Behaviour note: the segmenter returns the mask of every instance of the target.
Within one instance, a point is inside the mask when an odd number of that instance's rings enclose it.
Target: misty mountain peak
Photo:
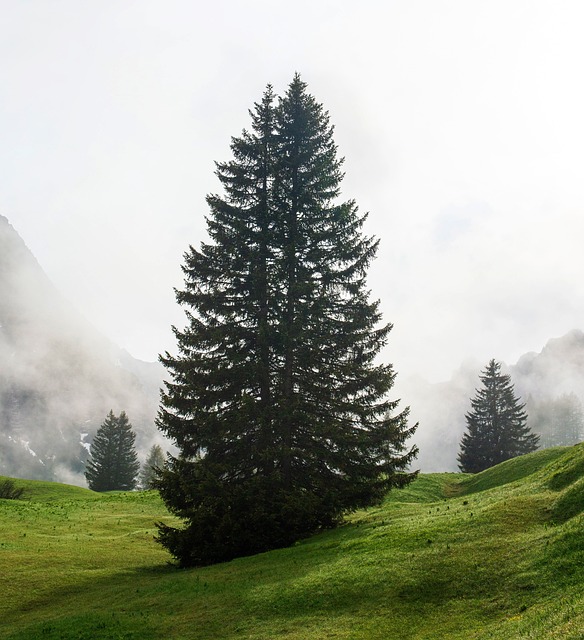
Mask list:
[[[128,413],[137,433],[137,445],[148,449],[158,434],[154,425],[163,370],[159,363],[143,363],[136,360],[99,333],[56,289],[22,239],[5,216],[0,216],[0,474],[36,478],[56,479],[83,484],[83,465],[87,452],[80,444],[80,432],[93,435],[109,411]]]
[[[570,360],[577,361],[581,366],[582,362],[582,354],[584,354],[584,332],[578,329],[573,329],[563,336],[558,338],[554,338],[549,340],[543,349],[541,355],[548,357],[556,357],[560,356],[563,358],[568,357]]]

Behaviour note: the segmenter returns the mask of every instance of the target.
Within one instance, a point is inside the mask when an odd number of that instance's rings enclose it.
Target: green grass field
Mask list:
[[[391,492],[383,506],[353,514],[344,526],[285,549],[201,569],[180,570],[171,565],[167,553],[153,541],[156,520],[172,521],[155,492],[98,494],[74,486],[18,480],[28,491],[22,500],[0,500],[0,637],[13,640],[176,639],[330,639],[433,639],[584,638],[584,445],[541,451],[505,463],[475,476],[456,474],[425,474],[403,492]]]

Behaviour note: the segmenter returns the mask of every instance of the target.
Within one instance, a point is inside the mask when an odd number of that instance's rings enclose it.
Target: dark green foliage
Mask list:
[[[172,377],[163,394],[158,427],[175,441],[181,455],[170,459],[157,484],[169,509],[187,522],[184,530],[160,525],[159,539],[183,565],[205,564],[287,545],[320,529],[336,525],[347,511],[377,503],[391,487],[405,485],[414,475],[405,472],[417,449],[406,450],[405,442],[415,429],[407,427],[407,410],[395,414],[397,403],[386,399],[395,377],[391,366],[375,363],[392,326],[380,324],[379,302],[370,302],[365,275],[379,242],[362,234],[364,219],[353,202],[337,204],[342,173],[328,116],[297,75],[277,105],[270,86],[251,113],[252,129],[232,140],[233,160],[216,165],[225,196],[209,195],[208,231],[211,241],[185,254],[185,287],[176,298],[186,309],[188,325],[185,331],[175,330],[180,355],[160,357]]]
[[[99,429],[91,445],[91,456],[88,461],[85,473],[89,488],[95,491],[132,490],[136,487],[136,479],[140,466],[134,446],[135,436],[131,425],[125,412],[122,412],[117,418],[111,410]]]
[[[501,373],[501,364],[492,359],[480,377],[483,386],[471,401],[472,411],[466,414],[467,430],[462,437],[458,459],[460,468],[463,472],[477,473],[511,458],[535,451],[538,445],[539,437],[531,433],[526,424],[527,416],[523,406],[515,395],[509,375]]]
[[[156,485],[156,479],[160,469],[162,469],[166,460],[164,453],[160,445],[155,444],[151,448],[147,457],[142,467],[140,474],[140,485],[142,489],[153,489]]]
[[[4,479],[0,481],[0,499],[11,499],[16,500],[21,499],[26,490],[22,487],[17,487],[15,482],[10,479]]]

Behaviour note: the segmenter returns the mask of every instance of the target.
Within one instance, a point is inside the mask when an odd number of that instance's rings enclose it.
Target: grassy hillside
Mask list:
[[[429,639],[584,638],[584,445],[538,452],[509,462],[477,475],[445,474],[424,475],[404,491],[391,493],[383,506],[354,514],[343,527],[312,538],[289,548],[202,569],[178,570],[169,564],[167,553],[152,541],[157,520],[171,521],[155,492],[98,494],[74,487],[27,481],[28,496],[18,501],[0,500],[0,638],[58,640],[188,638],[244,639]]]

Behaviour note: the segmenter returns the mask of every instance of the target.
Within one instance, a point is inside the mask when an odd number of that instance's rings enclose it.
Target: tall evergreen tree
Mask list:
[[[136,487],[136,479],[140,466],[134,445],[135,441],[135,434],[125,412],[121,412],[117,418],[111,410],[98,430],[91,445],[90,458],[87,463],[85,474],[89,488],[95,491],[132,490]]]
[[[416,427],[407,427],[408,410],[396,413],[397,403],[386,398],[395,377],[391,366],[375,363],[392,326],[380,325],[379,301],[370,301],[365,275],[379,242],[362,234],[364,219],[352,201],[337,205],[342,174],[329,118],[297,75],[276,106],[271,86],[251,113],[252,129],[232,140],[233,161],[216,165],[225,196],[209,195],[208,231],[211,241],[185,254],[185,289],[176,293],[178,302],[186,307],[188,326],[184,331],[174,329],[180,353],[160,357],[172,377],[163,393],[158,427],[176,442],[180,455],[169,462],[157,484],[169,509],[186,521],[183,529],[159,524],[159,539],[183,565],[205,564],[286,545],[321,528],[335,525],[347,511],[377,503],[389,488],[405,485],[416,475],[405,471],[417,452],[404,444]]]
[[[466,414],[467,430],[462,437],[458,459],[461,472],[476,473],[514,457],[535,451],[538,445],[539,437],[531,433],[527,423],[527,415],[525,407],[515,395],[510,375],[501,373],[501,364],[492,359],[488,364],[480,377],[483,387],[477,391],[475,396],[471,401],[472,410]]]
[[[156,487],[156,479],[159,472],[163,467],[165,463],[165,456],[162,448],[158,444],[154,444],[150,449],[147,457],[140,471],[140,480],[139,484],[142,489],[152,489]]]

